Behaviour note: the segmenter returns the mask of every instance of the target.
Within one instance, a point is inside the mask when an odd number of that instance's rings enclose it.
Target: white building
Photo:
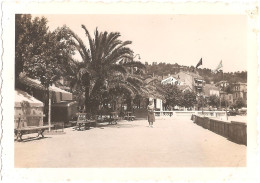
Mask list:
[[[175,78],[171,76],[170,76],[167,78],[162,80],[161,83],[161,84],[166,85],[167,84],[176,85],[180,85],[181,83]]]

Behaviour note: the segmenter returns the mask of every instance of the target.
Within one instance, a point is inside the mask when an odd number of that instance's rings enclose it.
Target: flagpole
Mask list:
[[[227,102],[224,97],[225,107],[226,119],[228,122],[227,108]],[[224,81],[224,71],[222,68],[222,75],[223,83]],[[224,82],[223,85],[223,90],[225,93],[224,88],[225,90],[225,84]]]

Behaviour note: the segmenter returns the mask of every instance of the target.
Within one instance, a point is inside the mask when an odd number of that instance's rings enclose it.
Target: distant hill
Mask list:
[[[198,68],[196,70],[199,74],[201,76],[205,78],[206,83],[210,83],[212,81],[215,83],[220,82],[218,81],[225,80],[231,83],[241,82],[246,83],[247,81],[247,71],[242,71],[222,73],[224,72],[220,71],[217,73],[213,73],[211,69],[204,68],[202,69]],[[158,63],[148,64],[146,62],[146,70],[148,75],[163,76],[172,75],[177,73],[181,71],[182,70],[191,72],[195,70],[195,67],[194,66],[188,67],[190,66],[183,66],[176,63],[174,64],[162,63],[156,64]]]

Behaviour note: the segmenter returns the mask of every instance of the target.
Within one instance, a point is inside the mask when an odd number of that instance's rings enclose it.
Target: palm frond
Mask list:
[[[116,32],[111,32],[113,33],[109,33],[109,35],[108,35],[105,47],[106,49],[105,48],[105,53],[109,53],[112,49],[111,50],[111,45],[114,45],[112,43],[116,40],[121,36],[120,33]]]
[[[76,47],[77,50],[83,50],[80,52],[84,54],[81,55],[85,55],[82,58],[85,62],[90,60],[91,58],[91,57],[88,53],[85,45],[80,37],[69,28],[66,28],[66,29],[71,36],[77,41],[77,43],[73,42],[75,43],[72,42]]]
[[[109,70],[113,72],[115,72],[113,71],[119,72],[124,74],[128,72],[127,71],[124,66],[116,64],[112,64],[114,65],[109,66]]]
[[[118,51],[114,51],[104,59],[104,64],[109,64],[107,65],[115,63],[121,60],[121,59],[130,55],[132,51],[131,49],[126,47],[122,47],[122,48],[116,50]]]
[[[146,67],[144,64],[138,61],[129,61],[131,62],[127,62],[123,63],[124,66],[129,67],[136,67],[140,69],[145,69]]]
[[[85,31],[86,36],[87,35],[89,43],[91,55],[92,56],[96,55],[95,54],[95,48],[94,41],[92,39],[91,34],[90,36],[89,32],[85,26],[86,25],[82,25],[82,27]]]
[[[136,75],[128,75],[127,80],[129,82],[132,84],[139,86],[143,85],[143,80],[137,77],[134,76]]]

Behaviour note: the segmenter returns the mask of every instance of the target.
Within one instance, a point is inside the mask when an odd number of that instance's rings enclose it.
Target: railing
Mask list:
[[[156,111],[154,112],[156,117],[169,116],[169,117],[176,116],[184,116],[199,115],[215,117],[219,117],[226,116],[226,111],[202,111],[204,112],[200,111]]]

